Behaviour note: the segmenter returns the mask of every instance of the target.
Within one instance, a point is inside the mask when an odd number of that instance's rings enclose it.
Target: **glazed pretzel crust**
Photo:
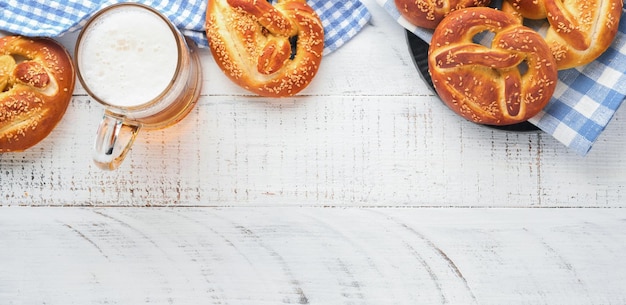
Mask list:
[[[525,121],[539,112],[547,103],[553,94],[557,81],[556,64],[545,41],[537,32],[522,25],[513,15],[492,9],[484,8],[469,8],[453,12],[445,18],[433,34],[428,56],[429,70],[436,90],[442,100],[454,111],[465,118],[474,122],[489,125],[509,125]],[[494,36],[490,47],[473,42],[474,36],[485,31],[493,32]]]
[[[66,50],[53,40],[45,38],[29,38],[18,36],[7,36],[0,38],[0,152],[22,151],[36,144],[45,138],[53,129],[61,119],[67,108],[74,88],[75,78],[75,73],[72,61]]]
[[[436,27],[446,15],[453,11],[468,7],[488,6],[491,0],[395,0],[396,7],[403,17],[407,19],[411,23],[417,26],[432,29],[436,28]]]
[[[545,37],[560,70],[584,65],[594,60],[607,50],[615,38],[622,12],[623,0],[506,0],[503,5],[503,10],[517,15],[521,18],[538,19],[547,19],[550,25]]]
[[[231,80],[240,86],[259,95],[273,97],[292,96],[308,86],[318,71],[324,47],[324,29],[318,16],[305,0],[282,0],[273,5],[264,0],[209,0],[206,19],[206,31],[212,53],[218,65]],[[295,42],[295,54],[291,49]]]

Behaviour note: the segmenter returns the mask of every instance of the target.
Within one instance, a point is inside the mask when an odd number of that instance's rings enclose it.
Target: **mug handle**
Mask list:
[[[122,118],[107,111],[105,111],[97,132],[94,148],[93,157],[94,163],[100,168],[104,170],[115,170],[121,164],[132,145],[141,126],[138,124],[132,124]]]

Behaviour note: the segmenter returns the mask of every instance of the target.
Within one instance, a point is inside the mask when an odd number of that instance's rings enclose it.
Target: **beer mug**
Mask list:
[[[98,167],[109,170],[115,169],[121,164],[132,145],[140,129],[159,129],[168,127],[180,121],[193,109],[199,97],[202,79],[200,64],[195,44],[187,40],[165,16],[150,7],[135,3],[120,3],[103,9],[90,18],[78,36],[75,52],[75,59],[79,79],[85,89],[90,96],[104,106],[104,114],[97,131],[94,147],[93,158]]]

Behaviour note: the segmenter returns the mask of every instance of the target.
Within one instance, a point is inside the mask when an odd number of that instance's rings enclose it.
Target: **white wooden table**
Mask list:
[[[0,154],[0,304],[440,304],[626,304],[626,110],[620,109],[587,157],[580,157],[543,132],[506,132],[478,126],[457,117],[439,101],[421,79],[411,60],[403,31],[373,0],[364,1],[373,16],[371,24],[347,45],[326,57],[314,82],[295,98],[271,99],[254,96],[235,86],[219,71],[207,49],[201,52],[205,80],[202,96],[194,112],[182,122],[166,130],[141,133],[125,163],[116,172],[99,171],[91,161],[91,143],[103,109],[79,87],[63,120],[48,138],[24,154]],[[75,34],[60,39],[68,48],[73,49]]]

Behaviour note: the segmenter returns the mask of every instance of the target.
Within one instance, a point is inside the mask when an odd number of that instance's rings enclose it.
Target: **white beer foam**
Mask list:
[[[79,59],[79,68],[84,82],[94,95],[105,102],[114,106],[131,107],[144,104],[154,99],[164,92],[173,79],[176,70],[178,59],[178,50],[175,36],[167,24],[158,16],[147,10],[140,7],[127,6],[110,10],[102,15],[86,29],[81,40]]]

